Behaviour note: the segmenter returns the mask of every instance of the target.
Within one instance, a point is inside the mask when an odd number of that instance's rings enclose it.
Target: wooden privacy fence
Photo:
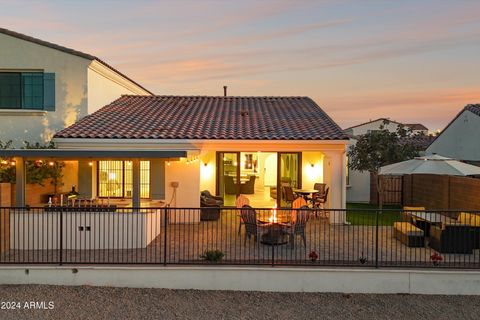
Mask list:
[[[377,186],[377,179],[383,191],[381,197],[382,195],[383,204],[397,205],[401,205],[403,201],[402,200],[403,195],[402,188],[402,176],[379,176],[375,174],[371,174],[370,185],[370,203],[374,204],[378,204],[380,195]]]
[[[438,175],[417,174],[415,175],[403,175],[403,205],[414,206],[423,206],[430,210],[480,210],[480,179],[476,178]]]

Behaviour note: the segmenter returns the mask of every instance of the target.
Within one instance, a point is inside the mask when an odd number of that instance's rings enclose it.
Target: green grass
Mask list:
[[[376,225],[376,212],[372,210],[377,210],[379,206],[369,204],[347,203],[347,221],[353,225]],[[379,213],[378,224],[382,226],[392,226],[395,221],[400,221],[400,216],[401,206],[386,205],[382,207],[385,210]]]

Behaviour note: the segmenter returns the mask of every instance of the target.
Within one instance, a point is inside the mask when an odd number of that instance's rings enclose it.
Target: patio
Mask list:
[[[225,256],[216,264],[243,264],[247,265],[265,264],[269,265],[358,266],[432,267],[431,257],[436,251],[426,245],[419,248],[410,248],[394,238],[392,226],[382,224],[380,215],[378,225],[339,225],[330,224],[327,218],[313,218],[307,223],[305,248],[298,236],[293,249],[289,244],[274,246],[266,245],[251,239],[244,242],[245,230],[243,226],[238,234],[240,220],[235,209],[226,209],[221,211],[220,220],[188,224],[167,224],[166,228],[164,223],[152,224],[143,229],[154,235],[153,240],[145,247],[138,245],[140,241],[138,235],[134,236],[135,228],[141,223],[139,219],[119,227],[126,232],[126,237],[119,237],[118,230],[106,235],[102,241],[94,234],[99,231],[92,227],[93,236],[88,237],[84,234],[80,237],[73,235],[71,230],[78,230],[76,219],[69,220],[73,227],[64,231],[62,244],[65,249],[60,248],[40,250],[29,250],[30,246],[24,246],[24,250],[7,250],[0,254],[0,263],[17,263],[128,264],[199,264],[210,263],[199,257],[207,250],[220,250]],[[438,265],[442,267],[467,268],[478,268],[480,264],[480,254],[478,249],[471,254],[442,254],[443,261]],[[165,221],[165,209],[155,209],[151,214],[159,221]],[[100,249],[110,239],[117,238],[113,249]],[[188,215],[197,209],[184,210],[176,209],[176,216]],[[318,257],[313,262],[309,256],[313,250]],[[128,244],[129,249],[114,249]],[[169,219],[173,218],[170,211]]]

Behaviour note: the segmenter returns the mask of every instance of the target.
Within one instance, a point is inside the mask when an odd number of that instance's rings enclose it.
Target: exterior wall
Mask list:
[[[314,152],[308,151],[310,152],[302,152],[302,188],[307,189],[312,189],[315,183],[324,183],[324,171],[323,173],[324,167],[323,163],[324,155],[320,152]]]
[[[347,185],[347,202],[358,203],[366,203],[370,202],[370,173],[366,171],[362,172],[354,170],[350,170],[349,175],[349,185]]]
[[[144,95],[149,93],[142,89],[125,80],[117,74],[96,61],[93,60],[87,71],[88,85],[88,114],[92,113],[104,106],[117,99],[122,95],[127,94],[135,94]]]
[[[81,197],[88,198],[93,198],[96,196],[96,192],[94,192],[93,187],[94,181],[94,177],[96,177],[96,166],[90,166],[88,160],[82,160],[78,162],[78,174],[77,172],[78,180],[78,186],[77,190],[80,194]]]
[[[164,159],[150,159],[150,192],[152,200],[165,200],[165,163]]]
[[[480,137],[480,117],[467,110],[465,110],[447,127],[427,149],[425,153],[429,154],[436,153],[440,155],[460,160],[480,161],[480,149],[479,145]]]
[[[144,248],[160,234],[162,221],[164,221],[163,210],[149,210],[140,212],[123,211],[119,212],[71,212],[63,215],[63,249],[123,249]],[[55,213],[19,211],[10,214],[10,249],[32,250],[59,249],[59,214]],[[78,227],[83,227],[82,232]]]
[[[206,151],[200,157],[201,161],[200,166],[200,190],[209,190],[213,194],[215,194],[216,186],[216,151]]]
[[[4,109],[0,110],[0,140],[4,141],[13,140],[16,146],[22,146],[23,141],[44,143],[50,140],[55,132],[74,123],[78,119],[86,115],[88,111],[87,104],[87,68],[91,61],[86,59],[33,43],[15,38],[4,34],[0,34],[0,71],[42,71],[55,73],[55,95],[56,105],[55,112],[45,111],[11,110]]]
[[[183,158],[178,161],[171,161],[170,166],[165,166],[165,199],[172,207],[193,208],[198,208],[200,205],[200,161],[196,161],[187,165],[187,159]],[[172,186],[172,182],[178,182],[178,188],[174,188]],[[176,189],[175,196],[174,195],[175,189]]]

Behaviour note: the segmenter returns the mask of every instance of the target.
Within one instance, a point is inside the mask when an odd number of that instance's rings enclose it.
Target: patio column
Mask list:
[[[14,157],[16,172],[16,207],[24,207],[26,203],[25,202],[25,196],[26,174],[26,170],[24,158],[20,157]]]
[[[139,208],[141,204],[140,201],[140,160],[138,159],[133,159],[132,162],[132,207],[137,208]]]
[[[336,150],[334,151],[325,151],[324,153],[326,157],[325,161],[329,170],[330,178],[328,182],[330,183],[330,199],[329,204],[332,209],[346,209],[346,163],[345,150]],[[330,215],[330,223],[335,224],[342,224],[346,222],[346,216],[345,212],[332,212]]]

